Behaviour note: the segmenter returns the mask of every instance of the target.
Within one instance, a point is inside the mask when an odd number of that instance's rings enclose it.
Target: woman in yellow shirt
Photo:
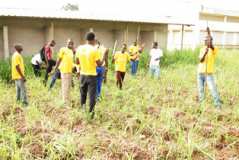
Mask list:
[[[128,61],[130,61],[130,57],[128,53],[126,52],[127,50],[127,46],[128,45],[124,44],[123,43],[122,50],[115,53],[113,60],[113,62],[115,62],[116,79],[116,84],[119,89],[122,89],[123,81],[125,76],[126,70],[126,66]]]

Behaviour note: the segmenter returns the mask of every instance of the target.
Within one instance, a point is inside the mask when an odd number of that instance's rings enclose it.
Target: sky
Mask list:
[[[146,8],[152,7],[163,9],[172,10],[177,9],[178,5],[192,3],[203,4],[211,8],[223,9],[228,10],[239,10],[237,3],[237,0],[116,0],[90,0],[92,1],[86,0],[0,0],[0,8],[27,8],[40,9],[44,8],[51,9],[59,9],[65,4],[69,3],[78,4],[80,9],[80,6],[89,6],[92,8],[100,9],[104,10],[106,8],[111,10],[118,9],[123,11],[123,8],[131,7],[133,6],[138,8],[141,10],[146,10]],[[159,7],[163,5],[168,7]]]

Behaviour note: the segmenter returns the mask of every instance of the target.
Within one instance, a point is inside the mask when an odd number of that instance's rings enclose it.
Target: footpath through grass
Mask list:
[[[15,102],[15,89],[13,85],[0,84],[0,159],[103,159],[134,159],[138,160],[157,159],[191,159],[195,160],[216,159],[239,159],[239,81],[238,77],[239,55],[237,52],[231,52],[227,51],[219,55],[216,67],[216,72],[215,76],[220,94],[224,103],[221,111],[216,110],[213,105],[211,96],[207,90],[207,100],[203,106],[199,107],[197,100],[196,69],[195,63],[178,63],[163,65],[160,80],[154,80],[149,77],[146,72],[142,70],[136,78],[132,77],[128,74],[126,74],[123,90],[119,91],[116,87],[113,72],[110,72],[108,83],[103,86],[103,100],[96,105],[96,116],[94,120],[89,120],[87,116],[79,107],[79,82],[75,79],[76,86],[72,91],[72,108],[61,107],[60,82],[59,80],[54,89],[50,92],[42,85],[41,80],[28,77],[27,88],[30,105],[28,108],[24,108]]]

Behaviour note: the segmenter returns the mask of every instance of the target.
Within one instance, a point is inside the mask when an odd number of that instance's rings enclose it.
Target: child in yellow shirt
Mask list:
[[[122,50],[115,53],[113,60],[115,63],[116,79],[116,84],[119,89],[122,89],[123,81],[125,76],[126,70],[126,66],[128,61],[130,61],[130,57],[128,53],[127,52],[127,46],[128,45],[124,44],[123,43]]]

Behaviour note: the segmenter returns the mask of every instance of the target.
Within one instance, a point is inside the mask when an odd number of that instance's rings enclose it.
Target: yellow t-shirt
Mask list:
[[[64,47],[60,49],[58,56],[59,59],[62,59],[59,67],[61,73],[72,73],[73,65],[73,51],[70,49],[66,47]]]
[[[103,46],[100,46],[98,49],[98,50],[100,54],[100,59],[102,60],[105,52],[106,50],[107,49]],[[105,60],[102,65],[103,66],[105,66]]]
[[[13,80],[17,80],[22,78],[18,72],[17,71],[16,66],[19,65],[21,71],[24,76],[25,67],[24,69],[24,62],[22,57],[21,54],[20,54],[17,52],[15,52],[12,57],[12,78]]]
[[[87,44],[85,45],[81,45],[83,46],[78,47],[76,54],[76,58],[78,58],[80,62],[80,73],[83,75],[90,75],[95,76],[97,75],[96,71],[96,67],[97,67],[96,61],[100,60],[100,53],[98,49],[91,45]]]
[[[135,60],[139,60],[139,46],[136,46],[132,45],[132,47],[131,45],[129,49],[130,55],[130,59]]]
[[[216,56],[218,53],[218,48],[215,47],[214,50],[210,49],[209,50],[205,58],[204,62],[200,63],[199,62],[198,68],[198,72],[201,73],[205,73],[210,74],[214,73],[214,64]],[[202,58],[205,52],[206,48],[207,47],[205,47],[201,49],[200,52],[199,58]]]
[[[123,53],[120,51],[118,52],[116,52],[114,56],[115,64],[115,70],[118,71],[122,72],[126,72],[126,67],[127,63],[130,59],[130,57],[128,53],[127,52]]]

